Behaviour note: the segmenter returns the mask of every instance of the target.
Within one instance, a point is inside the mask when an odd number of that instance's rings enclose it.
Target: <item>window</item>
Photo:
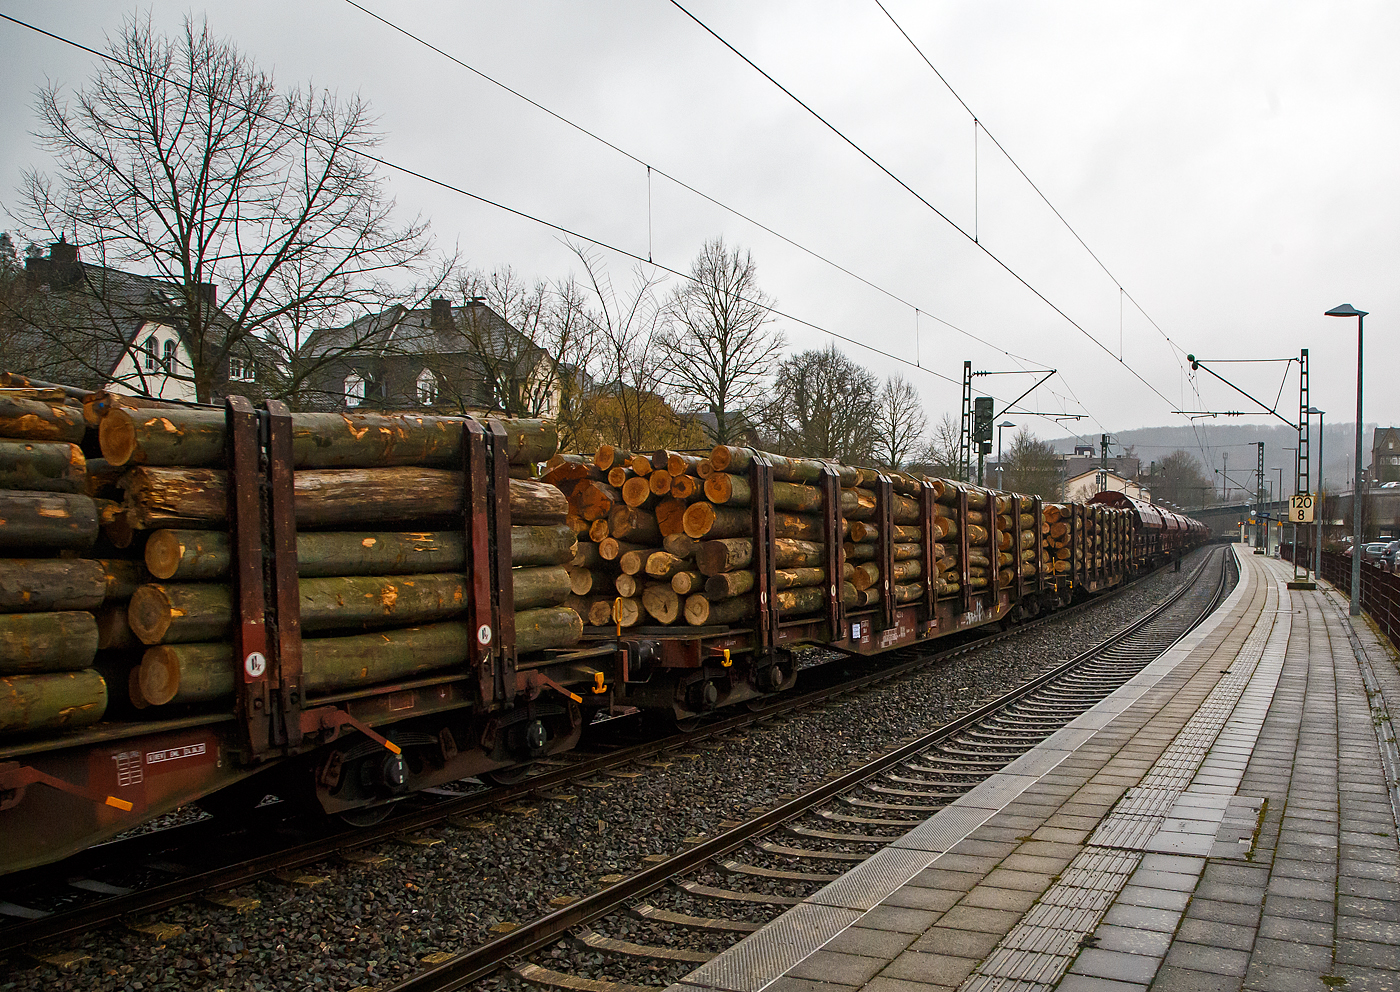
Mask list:
[[[228,377],[230,381],[251,382],[255,380],[253,365],[251,360],[231,356],[228,360]]]
[[[163,368],[166,372],[170,372],[174,368],[176,349],[175,341],[172,339],[168,339],[163,342],[161,362]]]
[[[157,365],[158,359],[158,344],[155,336],[151,335],[146,340],[140,349],[144,355],[144,363],[146,371],[154,371]]]
[[[353,372],[344,379],[345,403],[347,407],[354,407],[359,405],[363,402],[366,392],[366,380],[357,373]]]
[[[439,391],[439,386],[437,378],[429,369],[423,369],[417,378],[416,388],[419,405],[432,406],[437,402]]]

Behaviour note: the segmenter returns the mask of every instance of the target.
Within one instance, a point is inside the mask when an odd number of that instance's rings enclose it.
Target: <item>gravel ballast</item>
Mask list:
[[[158,922],[182,926],[185,932],[165,940],[113,927],[35,953],[81,952],[90,956],[67,970],[15,956],[0,981],[0,990],[217,990],[347,989],[390,984],[421,970],[424,955],[465,950],[604,885],[603,877],[639,870],[648,855],[670,855],[684,848],[687,837],[712,836],[758,807],[767,808],[990,699],[1100,641],[1158,603],[1189,577],[1207,549],[1187,555],[1181,572],[1161,571],[1093,609],[911,675],[717,739],[721,747],[699,747],[625,769],[638,778],[597,776],[601,789],[570,785],[512,806],[535,813],[494,811],[471,824],[430,830],[407,841],[361,851],[389,859],[376,865],[331,861],[302,870],[315,884],[260,880],[229,893],[261,900],[247,912],[195,902],[161,912]],[[661,986],[693,970],[694,964],[622,958],[564,940],[538,957],[539,963],[591,977]],[[763,922],[783,908],[700,898],[669,885],[648,895],[644,901],[675,912]],[[603,936],[660,946],[697,946],[668,925],[621,917],[594,925]],[[692,876],[706,885],[802,897],[816,884],[735,876],[708,867]],[[839,873],[851,865],[766,855],[745,847],[733,858],[793,870]],[[743,934],[708,934],[702,946],[717,951]],[[509,976],[489,979],[482,985],[505,989],[521,983]],[[845,805],[840,811],[857,816],[880,816]],[[780,843],[807,846],[789,835]]]

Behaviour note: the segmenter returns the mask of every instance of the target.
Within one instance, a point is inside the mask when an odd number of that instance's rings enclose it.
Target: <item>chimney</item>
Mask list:
[[[69,265],[76,264],[78,257],[77,245],[66,243],[66,235],[61,235],[59,242],[50,245],[49,254],[50,261],[56,265]]]
[[[454,327],[451,302],[445,298],[438,297],[431,300],[431,311],[430,326],[436,330],[448,330]]]
[[[47,257],[26,257],[25,267],[27,281],[32,285],[48,284],[52,289],[61,289],[76,283],[81,277],[81,266],[78,260],[78,252],[77,245],[66,242],[66,235],[61,235],[59,242],[51,243]]]
[[[215,284],[211,282],[199,282],[199,293],[205,313],[212,313],[216,308],[216,302],[217,288]]]

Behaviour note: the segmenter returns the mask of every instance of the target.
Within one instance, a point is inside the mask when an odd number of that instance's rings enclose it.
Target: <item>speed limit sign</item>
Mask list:
[[[1314,519],[1314,508],[1315,500],[1312,494],[1298,494],[1290,497],[1289,520],[1295,523],[1311,523]]]

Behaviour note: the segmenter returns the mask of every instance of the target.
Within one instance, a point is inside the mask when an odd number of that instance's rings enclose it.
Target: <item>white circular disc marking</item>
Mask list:
[[[264,655],[260,652],[251,652],[246,658],[244,665],[246,673],[252,678],[258,678],[262,676],[266,670],[267,666],[267,661]]]
[[[489,645],[492,640],[492,631],[489,625],[482,624],[477,631],[477,637],[480,644],[484,646]]]

